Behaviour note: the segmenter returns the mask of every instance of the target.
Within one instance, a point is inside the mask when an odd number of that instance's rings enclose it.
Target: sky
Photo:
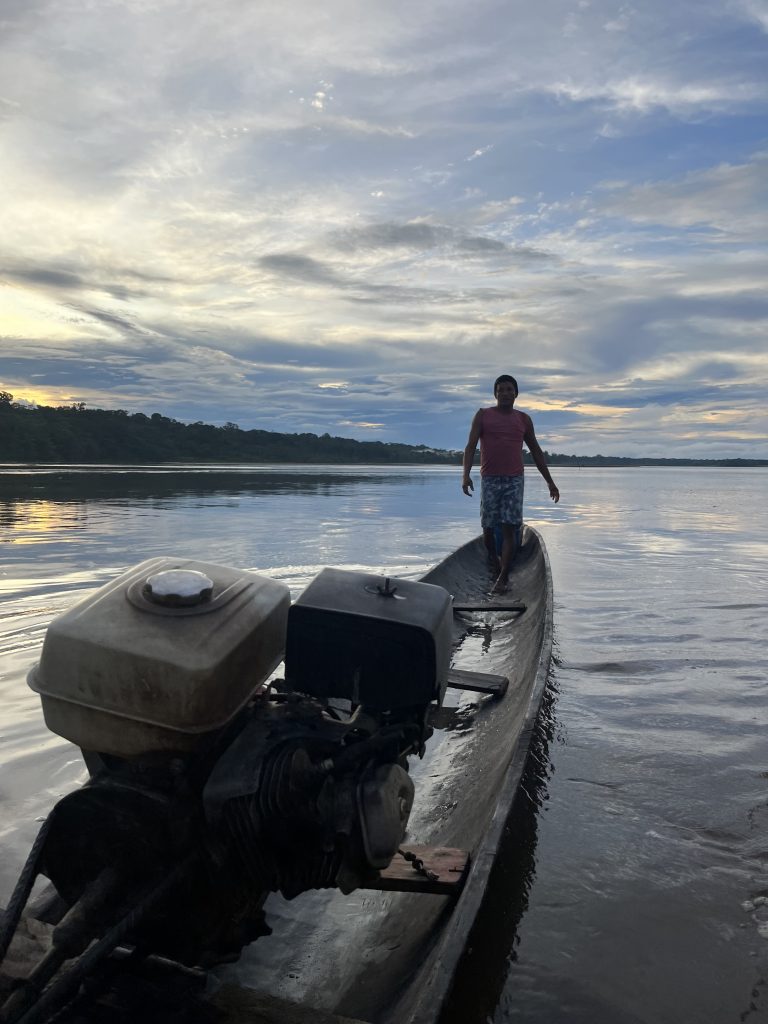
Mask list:
[[[768,0],[541,0],[323,0],[216,0],[0,0],[0,387],[21,401],[50,405],[75,403],[219,424],[463,449],[474,411],[493,403],[492,382],[499,373],[513,373],[541,446],[550,452],[658,457],[768,458]]]

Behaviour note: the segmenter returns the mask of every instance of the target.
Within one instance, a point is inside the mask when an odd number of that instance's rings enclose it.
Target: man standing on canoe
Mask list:
[[[550,496],[555,502],[559,502],[559,491],[552,479],[543,453],[536,439],[531,416],[513,408],[519,391],[514,377],[505,374],[498,377],[494,383],[496,406],[478,410],[473,419],[467,444],[464,452],[462,490],[470,497],[474,487],[470,474],[478,441],[481,447],[481,524],[492,570],[497,577],[491,593],[506,592],[509,571],[516,552],[518,531],[522,524],[524,481],[522,445],[526,445],[540,473],[548,484]],[[495,529],[499,525],[503,533],[503,543],[500,561],[496,550]]]

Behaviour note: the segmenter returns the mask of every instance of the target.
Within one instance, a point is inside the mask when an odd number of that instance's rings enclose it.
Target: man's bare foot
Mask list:
[[[491,589],[491,594],[496,595],[506,593],[508,586],[508,580],[499,576]]]

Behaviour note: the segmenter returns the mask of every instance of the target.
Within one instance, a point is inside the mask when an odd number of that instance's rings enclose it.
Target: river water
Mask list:
[[[539,1024],[717,1024],[768,1021],[768,661],[766,650],[768,535],[766,470],[697,468],[569,469],[554,470],[563,499],[554,507],[537,473],[527,476],[526,519],[542,532],[550,556],[555,586],[555,659],[534,751],[476,946],[461,978],[451,1016],[468,1024],[528,1022]],[[0,904],[6,899],[41,820],[54,801],[85,778],[77,749],[48,734],[25,675],[38,656],[47,624],[59,611],[139,560],[167,553],[261,570],[291,586],[294,597],[325,564],[415,578],[476,532],[478,501],[461,495],[458,471],[447,467],[199,467],[0,467]]]

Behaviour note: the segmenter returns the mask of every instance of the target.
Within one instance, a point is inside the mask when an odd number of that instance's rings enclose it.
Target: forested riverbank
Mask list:
[[[456,463],[460,457],[454,452],[443,452],[427,447],[374,441],[363,442],[352,439],[307,433],[290,434],[261,430],[242,430],[233,422],[220,427],[200,422],[186,424],[160,414],[129,413],[124,410],[89,409],[82,405],[27,408],[8,401],[0,402],[0,462],[88,463],[201,462],[239,463],[243,462],[349,464]]]
[[[32,407],[14,402],[12,394],[0,391],[0,462],[61,464],[171,462],[263,463],[288,464],[433,464],[460,465],[461,453],[420,445],[354,439],[309,433],[283,433],[258,429],[246,430],[231,422],[219,427],[201,422],[184,423],[160,414],[129,413],[125,410],[89,409],[82,403],[59,407],[41,406]],[[717,460],[630,458],[598,455],[588,456],[545,452],[551,466],[660,466],[667,465],[768,466],[768,460],[727,459]]]

